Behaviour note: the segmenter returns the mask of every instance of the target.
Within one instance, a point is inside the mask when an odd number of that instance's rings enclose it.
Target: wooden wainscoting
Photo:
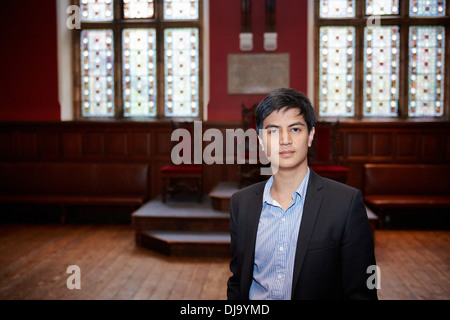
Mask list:
[[[80,121],[58,122],[0,122],[0,161],[15,162],[19,161],[126,162],[142,162],[150,164],[151,176],[151,196],[154,197],[160,194],[161,189],[160,168],[172,162],[170,157],[172,146],[170,121],[159,120],[151,122],[127,121]],[[340,123],[336,138],[338,157],[341,163],[350,169],[347,183],[359,189],[362,185],[362,167],[366,163],[450,163],[450,122],[442,121],[388,121],[382,122],[346,121]],[[205,193],[209,193],[220,181],[238,181],[238,166],[234,164],[204,164],[204,177],[203,188]],[[223,133],[224,141],[226,129],[236,129],[242,127],[240,122],[207,121],[202,123],[202,132],[213,127]],[[210,142],[203,141],[203,148]]]
[[[81,121],[59,122],[6,122],[0,123],[0,161],[5,162],[39,161],[70,162],[96,162],[149,163],[151,172],[151,196],[154,197],[160,194],[161,190],[160,168],[171,163],[171,151],[174,143],[171,139],[172,129],[169,121],[160,121],[151,122],[123,121]],[[229,180],[237,180],[235,165],[204,165],[204,192],[208,193],[218,182]],[[240,127],[240,122],[204,122],[202,126],[203,132],[209,128],[219,129],[225,135],[226,128],[235,129]]]
[[[350,170],[347,183],[357,188],[362,188],[362,168],[365,163],[450,163],[450,122],[421,122],[403,121],[379,122],[347,121],[340,124],[338,132],[339,158],[340,162]]]

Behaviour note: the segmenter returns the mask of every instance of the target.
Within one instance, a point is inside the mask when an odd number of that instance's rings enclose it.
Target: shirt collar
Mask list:
[[[267,182],[266,182],[263,195],[263,203],[267,202],[268,204],[275,205],[276,201],[272,198],[270,192],[273,182],[273,176],[271,176]],[[302,182],[299,186],[293,193],[297,193],[301,198],[303,202],[304,201],[306,193],[308,183],[310,174],[310,170],[308,166],[307,171],[307,172]]]

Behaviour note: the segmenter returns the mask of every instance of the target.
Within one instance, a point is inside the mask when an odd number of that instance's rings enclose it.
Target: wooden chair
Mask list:
[[[320,175],[343,183],[346,183],[348,175],[349,169],[339,164],[338,147],[338,142],[336,138],[336,132],[339,126],[339,122],[334,123],[326,122],[316,122],[315,127],[315,136],[311,147],[308,153],[308,163],[311,169]]]
[[[178,123],[172,122],[171,126],[173,130],[180,128],[187,129],[191,135],[191,156],[192,154],[191,164],[172,164],[160,168],[160,174],[162,181],[162,199],[163,203],[166,203],[168,194],[172,196],[177,193],[187,192],[190,193],[196,193],[197,202],[201,203],[203,196],[203,168],[201,164],[193,164],[193,154],[194,150],[193,148],[195,136],[193,130],[193,122],[186,122]],[[202,139],[201,135],[198,139]],[[175,144],[179,142],[175,142]]]
[[[261,175],[260,170],[263,164],[259,163],[253,164],[249,163],[250,157],[250,147],[249,142],[246,138],[245,145],[245,151],[246,163],[238,165],[238,184],[239,188],[267,179],[266,176]],[[251,107],[247,109],[244,104],[241,106],[242,128],[245,131],[252,129],[256,130],[255,111],[258,104],[255,104]],[[258,148],[258,146],[255,147]]]

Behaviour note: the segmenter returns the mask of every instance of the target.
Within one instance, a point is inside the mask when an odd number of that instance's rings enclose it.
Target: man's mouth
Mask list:
[[[284,151],[280,151],[279,154],[281,156],[290,156],[295,153],[294,152],[293,150],[282,150]]]

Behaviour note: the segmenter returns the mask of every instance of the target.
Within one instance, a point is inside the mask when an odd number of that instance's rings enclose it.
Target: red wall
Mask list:
[[[262,99],[265,95],[228,95],[227,90],[227,54],[246,53],[239,50],[239,34],[241,30],[241,0],[210,0],[210,102],[208,108],[208,120],[241,120],[241,105],[244,104],[248,107]],[[307,89],[307,0],[283,0],[276,2],[276,30],[278,34],[278,49],[273,53],[290,53],[290,87],[306,93]],[[263,36],[265,28],[265,0],[252,0],[252,16],[253,50],[247,53],[269,53],[263,49]]]
[[[22,0],[20,1],[2,1],[0,8],[1,17],[0,22],[0,38],[2,49],[0,53],[0,94],[1,98],[0,107],[0,121],[27,120],[35,121],[50,120],[60,120],[60,109],[58,97],[57,52],[56,1],[48,1]]]
[[[0,121],[28,120],[33,121],[60,121],[60,108],[58,99],[56,1],[20,0],[22,1],[3,1],[0,7],[0,39],[2,46],[0,53]],[[241,0],[210,0],[210,102],[208,108],[208,120],[239,121],[241,117],[240,110],[242,104],[249,106],[260,101],[264,95],[227,95],[227,55],[233,53],[243,53],[239,48],[239,35],[241,28]],[[276,29],[278,33],[278,48],[275,53],[290,53],[290,86],[303,92],[307,91],[307,1],[291,0],[283,0],[276,3]],[[254,34],[254,49],[248,53],[264,53],[263,44],[263,37],[265,25],[265,0],[252,0],[252,30]]]

